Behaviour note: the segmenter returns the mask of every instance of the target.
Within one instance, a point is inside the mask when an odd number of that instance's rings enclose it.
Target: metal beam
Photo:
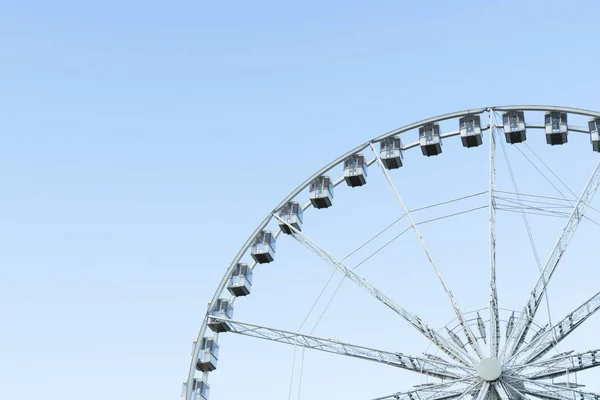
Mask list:
[[[465,390],[464,391],[456,400],[460,400],[470,394],[472,396],[470,397],[475,397],[479,392],[481,387],[484,385],[481,379],[479,379],[472,385]]]
[[[501,384],[500,382],[494,382],[493,386],[500,400],[512,400],[511,396],[509,394]]]
[[[465,389],[448,390],[453,386],[467,383],[477,378],[469,378],[438,384],[431,384],[409,391],[399,392],[385,396],[376,398],[371,400],[447,400],[454,399],[462,395],[465,391]]]
[[[349,279],[399,315],[408,322],[445,353],[450,357],[464,365],[469,366],[476,362],[465,352],[463,352],[456,348],[446,339],[430,327],[416,315],[408,311],[396,303],[375,286],[339,260],[334,257],[321,247],[285,221],[274,215],[282,223],[287,224],[292,233],[291,236],[304,246],[343,274]],[[467,356],[471,363],[464,358]]]
[[[487,398],[490,391],[490,382],[487,381],[483,383],[483,385],[479,391],[479,392],[477,395],[476,400],[484,400]]]
[[[531,368],[537,369],[538,371],[524,375],[531,380],[549,379],[593,368],[600,366],[600,349],[592,350],[586,352],[548,360],[527,366],[525,370]]]
[[[477,313],[477,324],[481,337],[484,342],[485,345],[486,343],[486,334],[485,325],[478,311]]]
[[[500,338],[500,328],[496,282],[496,203],[495,199],[496,177],[496,132],[493,114],[493,110],[489,110],[490,136],[490,161],[489,172],[490,176],[489,185],[489,221],[490,243],[490,303],[489,307],[490,315],[490,353],[491,357],[498,357],[498,353]]]
[[[541,302],[547,290],[547,286],[557,267],[585,212],[600,184],[600,163],[598,163],[595,168],[583,192],[575,206],[563,230],[552,251],[538,280],[531,293],[530,298],[523,308],[520,319],[514,331],[515,335],[512,336],[513,344],[509,356],[515,355],[524,341]]]
[[[350,357],[373,361],[426,375],[444,379],[459,379],[467,376],[473,371],[459,366],[434,360],[406,355],[402,353],[386,351],[347,343],[332,339],[327,339],[305,334],[277,329],[238,321],[215,317],[209,317],[209,320],[219,321],[227,324],[229,332],[266,340],[292,345]]]
[[[527,399],[526,396],[517,389],[513,387],[505,381],[498,381],[494,383],[494,387],[500,398],[500,400],[508,400]]]
[[[524,383],[523,388],[521,392],[546,400],[596,400],[600,399],[600,394],[590,392],[586,392],[566,387],[533,381],[516,377],[511,377],[515,380]]]
[[[430,263],[433,267],[439,279],[442,286],[448,297],[460,323],[468,342],[480,359],[482,359],[483,355],[476,339],[469,325],[461,311],[452,293],[446,284],[437,265],[434,260],[422,236],[413,219],[409,210],[406,206],[393,182],[379,155],[371,143],[370,147],[377,159],[377,162],[385,177],[392,189],[406,216],[424,251]]]
[[[518,364],[527,364],[534,363],[550,351],[560,342],[579,327],[586,320],[600,309],[600,292],[599,292],[560,321],[544,333],[540,335],[527,346],[523,348],[522,352],[529,351],[532,353],[523,361]]]

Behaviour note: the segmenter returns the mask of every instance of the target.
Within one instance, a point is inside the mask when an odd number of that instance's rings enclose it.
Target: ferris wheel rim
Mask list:
[[[427,124],[431,124],[458,118],[467,115],[475,115],[484,113],[516,111],[539,112],[559,112],[595,118],[600,118],[600,112],[586,109],[562,106],[540,105],[504,105],[462,110],[443,114],[413,122],[375,137],[342,154],[325,165],[290,192],[263,220],[250,235],[231,262],[208,305],[209,310],[215,306],[226,286],[238,263],[247,252],[256,236],[265,228],[283,206],[296,197],[311,184],[314,180],[340,164],[347,158],[360,152],[388,138],[398,136],[405,132],[413,130]],[[187,382],[192,382],[196,374],[196,362],[201,348],[197,344],[194,348],[189,369]],[[196,339],[197,343],[204,338],[208,326],[209,314],[208,312],[204,316]],[[192,385],[187,385],[185,400],[192,400],[193,389]],[[573,127],[576,132],[588,132],[578,127]],[[413,144],[402,149],[407,149],[418,146]],[[447,136],[457,136],[456,132]],[[572,130],[570,125],[568,130]]]

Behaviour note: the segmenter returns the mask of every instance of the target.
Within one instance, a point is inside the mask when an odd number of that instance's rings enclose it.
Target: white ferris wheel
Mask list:
[[[598,335],[579,327],[600,308],[600,293],[584,293],[586,301],[572,304],[562,288],[548,295],[566,257],[569,245],[579,227],[589,225],[598,239],[600,214],[592,200],[600,184],[600,163],[592,157],[600,153],[600,112],[556,106],[495,106],[450,113],[412,123],[374,138],[354,148],[319,169],[281,201],[248,238],[227,269],[204,314],[197,338],[193,343],[192,358],[182,396],[187,400],[225,399],[225,388],[214,384],[210,395],[209,378],[219,374],[226,349],[222,339],[249,340],[262,339],[274,343],[273,349],[290,348],[325,353],[343,360],[358,359],[363,363],[410,371],[417,377],[412,384],[385,394],[373,387],[367,400],[432,400],[491,399],[600,400],[586,385],[600,364],[600,350],[587,347]],[[310,331],[251,322],[235,316],[256,291],[255,277],[262,277],[264,264],[287,263],[282,241],[313,259],[310,265],[325,272],[328,286],[333,276],[342,278],[335,291],[321,291],[316,300],[326,303],[316,327],[343,281],[354,288],[353,296],[370,300],[368,307],[380,307],[385,318],[395,319],[419,335],[421,352],[407,353],[400,334],[396,347],[385,350],[371,344],[345,342],[350,332],[342,327],[333,340]],[[410,302],[446,313],[445,324],[432,323],[406,305],[402,291],[388,292],[385,279],[372,279],[363,264],[393,247],[402,235],[405,246],[411,245],[422,266],[437,282],[438,296]],[[438,221],[459,220],[466,215],[476,215],[482,225],[472,228],[479,245],[468,243],[457,253],[465,254],[472,248],[486,256],[471,267],[485,274],[486,281],[468,282],[486,293],[477,308],[466,312],[459,305],[458,277],[451,280],[439,246],[431,246],[428,228]],[[395,208],[390,217],[366,224],[377,230],[361,229],[360,241],[346,228],[337,230],[332,243],[330,233],[317,233],[315,221],[362,191],[369,191],[371,181],[379,179]],[[421,186],[406,183],[414,164],[419,171],[428,170],[432,159],[437,162],[433,175],[457,191],[447,196],[442,191],[435,204],[416,204],[408,201]],[[471,171],[484,186],[473,189],[473,180],[445,175],[444,157],[428,158],[442,154],[442,140],[446,154],[452,152],[458,161],[473,155],[488,162],[474,168],[465,161],[465,171]],[[594,261],[593,236],[585,235],[592,253],[584,258],[578,280],[587,282],[586,288],[599,287],[592,273],[600,264]],[[549,165],[570,145],[576,160],[569,160],[570,166],[583,164],[577,173],[556,171]],[[447,241],[470,231],[471,219],[451,231],[445,228],[436,229]],[[330,246],[344,240],[344,234],[352,236],[350,256],[338,257]],[[469,201],[468,209],[453,209],[424,219],[420,213]],[[283,398],[276,394],[268,397],[264,382],[261,389],[247,389],[259,398]],[[344,210],[355,215],[367,206],[360,200]],[[507,290],[496,290],[505,267],[513,270],[504,276]],[[510,281],[517,287],[527,285],[529,292],[512,293]],[[514,298],[522,306],[511,309],[502,304]],[[343,220],[339,215],[318,227],[321,229]],[[528,261],[514,267],[514,260],[527,252]],[[501,215],[511,215],[511,221],[500,227]],[[542,253],[535,244],[550,238]],[[519,162],[532,168],[519,175]],[[521,231],[520,248],[516,249],[516,229]],[[586,154],[587,169],[576,154]],[[532,180],[531,190],[523,190],[526,179]],[[422,285],[407,278],[406,287]],[[518,271],[527,269],[530,279],[523,278]],[[545,233],[536,238],[535,225]],[[334,390],[323,398],[338,398]],[[550,158],[537,153],[552,150]],[[404,262],[397,252],[392,261]],[[549,191],[537,190],[545,184]],[[408,250],[405,260],[412,262]],[[505,181],[499,181],[502,169]],[[372,324],[372,330],[384,325]]]

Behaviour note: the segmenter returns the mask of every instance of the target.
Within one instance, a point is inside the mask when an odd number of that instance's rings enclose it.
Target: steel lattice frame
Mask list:
[[[600,308],[600,292],[553,325],[533,330],[534,319],[551,279],[600,184],[600,162],[595,168],[579,199],[571,202],[571,209],[563,229],[543,267],[542,272],[521,312],[512,315],[508,322],[504,348],[499,347],[501,335],[496,280],[496,217],[497,203],[501,199],[496,188],[496,133],[502,124],[496,122],[495,112],[524,111],[558,112],[600,119],[600,113],[571,107],[537,106],[502,106],[481,108],[450,113],[413,123],[369,140],[337,158],[312,175],[287,196],[260,224],[239,251],[227,270],[210,303],[196,340],[183,396],[188,400],[202,398],[195,396],[196,381],[207,378],[208,372],[198,373],[196,366],[200,353],[200,343],[206,335],[209,322],[226,324],[228,332],[376,362],[446,380],[438,385],[432,384],[404,392],[395,393],[375,399],[432,400],[474,398],[481,400],[535,398],[555,400],[579,399],[588,400],[600,400],[600,395],[579,390],[577,384],[556,385],[544,381],[600,366],[600,349],[578,353],[572,352],[548,358],[548,353]],[[489,200],[490,278],[489,325],[486,329],[479,312],[476,319],[469,319],[463,314],[443,279],[427,246],[374,146],[384,140],[429,124],[460,118],[467,115],[489,115],[489,124],[481,127],[482,131],[489,130]],[[347,158],[364,150],[371,150],[374,156],[367,164],[378,164],[394,192],[441,283],[454,309],[459,329],[467,342],[464,346],[456,333],[450,330],[444,336],[421,319],[395,302],[380,290],[301,232],[278,217],[278,213],[289,201],[293,200],[317,178],[339,165]],[[248,252],[255,237],[273,220],[287,227],[292,237],[369,294],[403,318],[447,356],[448,360],[437,357],[421,357],[364,347],[329,339],[257,325],[211,315],[239,262]],[[482,338],[489,334],[489,357],[485,356],[472,327],[478,328]],[[590,133],[588,128],[569,125],[568,132]],[[526,123],[526,129],[544,129],[544,123]],[[440,134],[441,138],[459,136],[459,129]],[[420,146],[418,141],[402,145],[402,151]],[[334,182],[334,187],[345,180],[341,178]],[[306,202],[301,208],[309,208],[312,203]]]

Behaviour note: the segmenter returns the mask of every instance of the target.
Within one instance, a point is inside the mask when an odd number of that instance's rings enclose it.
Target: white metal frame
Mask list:
[[[376,137],[354,148],[321,168],[295,189],[270,213],[249,237],[232,261],[211,300],[197,337],[196,344],[206,335],[210,313],[225,290],[228,281],[236,266],[246,254],[255,236],[277,217],[278,210],[289,201],[295,199],[315,179],[339,165],[349,156],[371,147],[375,157],[366,164],[379,164],[437,275],[455,311],[459,325],[474,354],[469,352],[433,329],[418,317],[397,304],[377,288],[293,227],[293,237],[362,288],[400,315],[436,345],[456,363],[446,363],[358,346],[291,332],[228,320],[233,332],[261,338],[385,363],[428,375],[452,379],[444,384],[396,394],[378,399],[412,399],[425,400],[460,399],[473,392],[478,399],[499,397],[503,400],[531,396],[544,399],[563,400],[577,397],[597,400],[599,395],[544,383],[539,380],[597,367],[595,351],[541,361],[546,353],[600,308],[600,294],[591,299],[567,317],[546,331],[538,331],[531,342],[523,345],[548,284],[600,183],[600,162],[596,168],[572,212],[523,311],[514,318],[515,326],[509,336],[511,346],[504,346],[507,352],[501,380],[491,382],[481,381],[475,371],[478,361],[485,357],[470,326],[482,323],[480,315],[475,323],[464,316],[447,286],[412,217],[373,146],[376,142],[416,129],[426,124],[456,119],[465,115],[489,113],[489,125],[480,127],[482,131],[489,130],[490,145],[489,188],[490,273],[489,332],[491,357],[499,357],[500,322],[496,284],[496,152],[496,130],[493,113],[515,110],[526,111],[557,111],[600,119],[600,112],[574,108],[550,106],[526,105],[488,107],[450,113],[416,122]],[[193,382],[197,373],[195,367],[201,346],[195,345],[186,381]],[[588,127],[568,126],[568,132],[589,133]],[[528,129],[545,129],[545,123],[525,123]],[[459,136],[459,129],[441,133],[440,138]],[[193,385],[188,385],[185,394],[186,400],[193,400]],[[419,141],[404,144],[403,150],[419,147]],[[458,391],[450,389],[457,383],[466,384]],[[335,186],[343,182],[343,177],[333,181]],[[311,207],[308,201],[302,208]],[[573,324],[573,315],[578,319]],[[568,328],[563,326],[568,319]]]

